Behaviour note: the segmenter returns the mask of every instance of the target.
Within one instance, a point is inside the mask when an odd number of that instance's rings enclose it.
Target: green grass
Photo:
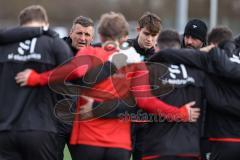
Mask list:
[[[67,146],[65,146],[64,153],[64,160],[72,160]]]

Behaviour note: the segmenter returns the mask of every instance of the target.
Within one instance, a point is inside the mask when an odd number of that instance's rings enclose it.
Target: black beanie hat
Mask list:
[[[200,40],[205,43],[206,41],[207,32],[207,28],[206,24],[202,21],[198,19],[192,19],[194,20],[190,20],[187,24],[184,31],[184,36],[187,35],[189,35]]]

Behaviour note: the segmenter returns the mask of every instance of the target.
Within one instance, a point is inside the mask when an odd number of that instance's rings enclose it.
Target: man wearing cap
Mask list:
[[[207,44],[207,27],[205,23],[202,20],[198,19],[193,19],[189,21],[188,22],[185,27],[182,42],[182,48],[186,48],[199,49],[206,46]],[[201,139],[201,156],[205,158],[206,157],[209,155],[211,149],[206,137],[205,139],[204,135]]]
[[[190,20],[185,27],[184,33],[183,35],[183,39],[182,48],[190,48],[199,49],[205,46],[207,46],[206,45],[207,27],[205,23],[202,21],[198,19],[192,19],[194,20]]]

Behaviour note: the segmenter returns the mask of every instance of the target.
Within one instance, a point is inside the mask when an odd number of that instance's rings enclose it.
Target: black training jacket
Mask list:
[[[240,138],[240,86],[239,82],[240,76],[240,62],[239,53],[238,49],[234,50],[228,49],[230,50],[215,48],[210,51],[210,53],[201,53],[196,51],[186,50],[176,51],[178,50],[165,50],[158,53],[164,61],[167,61],[175,63],[182,63],[190,65],[198,68],[206,72],[208,76],[207,80],[205,84],[205,90],[207,102],[208,103],[206,123],[205,126],[206,135],[210,138]]]
[[[144,156],[153,156],[157,155],[161,156],[174,155],[184,154],[193,155],[199,155],[200,151],[200,138],[202,134],[202,127],[201,125],[203,120],[203,113],[199,120],[195,123],[173,122],[169,122],[164,120],[159,117],[148,115],[151,122],[148,123],[145,129],[143,144],[144,148]],[[164,93],[159,93],[162,91],[160,90],[153,91],[153,94],[163,101],[172,105],[181,106],[186,103],[192,101],[196,101],[196,106],[201,108],[202,113],[204,110],[204,96],[205,98],[203,87],[204,89],[205,76],[204,72],[194,68],[191,68],[182,64],[177,65],[168,63],[164,63],[167,68],[168,66],[168,74],[162,74],[158,64],[158,68],[154,63],[149,65],[150,77],[151,85],[156,86],[154,87],[162,86],[161,89],[165,85],[168,90],[168,93],[166,89]],[[157,55],[148,61],[149,63],[153,62],[157,63],[158,61]],[[167,87],[169,85],[173,88]]]
[[[0,50],[0,80],[1,78],[0,87],[0,103],[1,107],[0,116],[0,131],[17,131],[38,130],[54,132],[56,131],[54,123],[54,114],[53,110],[57,99],[55,94],[47,87],[34,87],[36,88],[21,87],[16,83],[14,78],[18,72],[22,71],[27,68],[31,68],[39,72],[43,72],[51,69],[64,62],[70,58],[71,52],[66,43],[57,36],[55,32],[49,30],[48,33],[41,32],[36,34],[35,37],[27,37],[30,39],[24,40],[25,33],[22,37],[15,38],[20,41],[6,40],[8,43],[1,43]],[[13,29],[14,33],[19,33],[20,36],[27,28],[23,27],[18,27]],[[8,31],[10,37],[12,36],[12,32]]]

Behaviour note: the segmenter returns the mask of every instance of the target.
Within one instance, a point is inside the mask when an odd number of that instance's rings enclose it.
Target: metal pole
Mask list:
[[[217,25],[217,21],[218,9],[218,0],[211,0],[210,3],[210,29],[211,29]]]
[[[188,19],[188,6],[189,0],[176,0],[177,4],[176,2],[176,26],[177,30],[179,33],[183,33],[184,31],[184,29]]]

